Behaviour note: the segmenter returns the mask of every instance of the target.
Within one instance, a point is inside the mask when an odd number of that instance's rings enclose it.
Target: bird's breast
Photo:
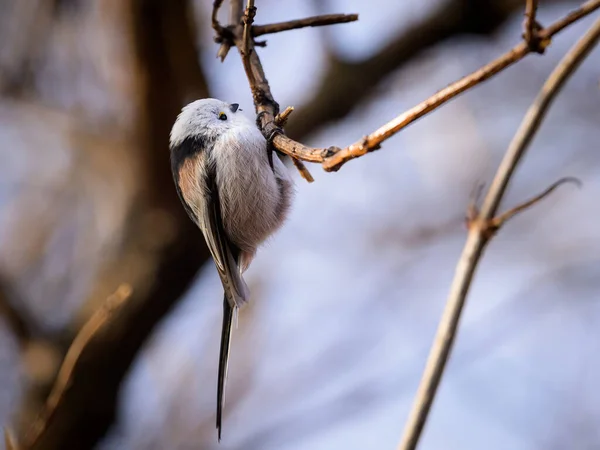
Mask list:
[[[217,181],[225,230],[232,242],[245,251],[253,252],[282,222],[281,214],[282,190],[281,182],[276,177],[268,161],[266,140],[255,127],[253,130],[242,130],[242,137],[234,133],[224,136],[215,147],[215,151],[220,152],[217,159]]]

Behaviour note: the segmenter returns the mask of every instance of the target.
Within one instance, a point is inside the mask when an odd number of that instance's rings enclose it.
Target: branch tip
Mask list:
[[[564,184],[570,183],[576,185],[579,189],[582,187],[582,183],[578,178],[572,177],[564,177],[555,182],[542,192],[534,197],[507,211],[499,216],[492,219],[490,224],[497,230],[509,220],[540,202],[554,192],[559,187]]]
[[[352,22],[358,20],[358,14],[330,14],[310,17],[302,19],[264,25],[257,25],[252,28],[252,33],[254,37],[297,29],[309,27],[317,27]]]
[[[306,167],[303,162],[295,158],[291,158],[294,165],[303,179],[310,183],[314,182],[314,178],[310,172]]]
[[[284,111],[276,115],[274,121],[277,126],[283,128],[287,122],[288,119],[291,114],[294,110],[294,106],[288,106]]]

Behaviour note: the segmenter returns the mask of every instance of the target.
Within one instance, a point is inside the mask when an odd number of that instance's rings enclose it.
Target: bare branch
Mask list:
[[[358,14],[330,14],[310,17],[302,19],[276,23],[265,25],[257,25],[253,27],[252,32],[254,37],[286,31],[308,27],[314,27],[345,23],[356,21],[358,20]]]
[[[250,57],[255,55],[254,44],[249,33],[249,29],[256,13],[256,8],[254,5],[254,0],[247,0],[247,6],[241,18],[242,26],[241,34],[242,38],[241,43],[236,35],[235,45],[237,45],[242,61],[246,76],[251,87],[257,85],[257,81],[253,69],[253,65]],[[253,88],[253,96],[255,95],[255,91]],[[238,31],[237,36],[241,35]]]
[[[230,0],[230,25],[235,27],[239,25],[243,12],[244,8],[243,7],[243,0]]]
[[[343,149],[333,146],[326,148],[312,148],[291,139],[280,132],[273,120],[278,111],[278,105],[274,100],[259,59],[254,51],[246,58],[245,68],[252,92],[257,113],[259,117],[263,134],[270,139],[277,150],[295,159],[322,164],[325,171],[337,171],[345,163],[380,148],[381,143],[412,123],[436,109],[460,94],[490,78],[523,58],[532,51],[526,42],[521,42],[505,54],[485,66],[448,86],[391,121],[363,139]],[[553,36],[568,26],[599,8],[600,0],[588,0],[577,9],[539,32],[540,45],[547,46]],[[235,43],[243,57],[242,40],[235,36]],[[253,49],[253,42],[249,45]],[[257,76],[255,80],[250,79]]]
[[[541,25],[536,21],[536,15],[538,4],[538,0],[526,0],[525,18],[524,25],[524,31],[523,38],[528,44],[531,50],[541,54],[546,50],[544,46],[540,45],[541,41],[538,35],[538,31],[542,29]]]
[[[490,78],[528,55],[532,50],[527,42],[522,42],[500,57],[469,75],[453,83],[397,117],[363,139],[337,152],[332,156],[326,158],[322,165],[326,171],[336,171],[345,163],[350,160],[364,155],[380,148],[381,143],[412,123],[431,112],[460,94]],[[600,0],[589,0],[579,8],[553,24],[539,32],[540,46],[546,47],[550,42],[551,37],[571,24],[594,11],[600,7]],[[308,157],[312,157],[314,152],[308,152]],[[305,158],[298,156],[299,160]]]
[[[111,296],[109,296],[103,306],[99,308],[83,326],[73,341],[67,352],[56,379],[55,383],[47,400],[44,409],[25,436],[24,441],[25,448],[32,448],[36,443],[52,419],[55,411],[62,400],[66,391],[69,387],[71,383],[73,370],[82,352],[91,340],[102,328],[119,308],[131,296],[132,290],[128,284],[121,284]]]
[[[217,57],[219,57],[223,62],[233,44],[234,38],[232,29],[234,29],[238,25],[242,15],[242,0],[230,0],[230,12],[229,17],[230,25],[226,27],[221,26],[217,18],[218,12],[224,0],[214,0],[212,15],[212,26],[216,33],[215,42],[216,42],[221,44],[217,53]]]
[[[254,5],[254,0],[247,0],[247,6],[244,13],[242,17],[243,29],[243,40],[242,53],[245,57],[249,54],[250,50],[250,41],[252,38],[251,34],[251,29],[256,13],[256,8]]]
[[[294,158],[290,158],[303,179],[310,183],[314,182],[314,178],[310,172],[306,167],[303,162],[299,160]]]
[[[259,58],[254,48],[255,44],[247,32],[250,27],[256,11],[253,0],[248,0],[247,7],[242,18],[242,23],[232,34],[236,46],[240,54],[246,75],[250,85],[261,131],[269,141],[277,148],[276,140],[284,134],[275,118],[279,112],[279,106],[273,97]],[[303,178],[309,182],[315,181],[301,161],[293,161]],[[291,112],[286,110],[279,119],[284,121]],[[293,155],[287,154],[294,159]],[[299,148],[308,148],[303,146]]]
[[[552,102],[567,80],[600,39],[600,18],[565,56],[547,80],[527,112],[498,169],[495,177],[488,191],[481,210],[471,225],[463,251],[457,266],[446,304],[406,426],[402,439],[398,447],[399,450],[412,450],[416,448],[436,393],[457,332],[459,322],[469,289],[477,266],[487,244],[493,235],[493,219],[515,169],[539,127]]]
[[[286,109],[275,117],[275,124],[279,127],[283,128],[287,122],[288,119],[291,114],[294,110],[294,107],[288,106]]]
[[[219,36],[223,33],[224,27],[219,23],[218,18],[218,12],[224,0],[214,0],[213,5],[213,9],[211,17],[212,26],[215,31],[216,31]]]
[[[304,101],[293,121],[286,130],[286,134],[297,140],[301,140],[309,134],[345,117],[375,93],[379,84],[397,70],[406,66],[425,52],[453,38],[475,33],[480,36],[490,36],[496,32],[502,24],[510,19],[515,11],[522,11],[525,0],[489,0],[485,1],[441,0],[427,14],[397,31],[394,37],[372,54],[363,59],[351,61],[337,56],[335,51],[329,47],[326,52],[328,56],[326,69],[319,82]],[[544,6],[556,3],[564,4],[563,0],[544,0]],[[322,5],[322,1],[314,0],[315,6]]]
[[[312,176],[310,172],[303,163],[303,162],[294,158],[290,158],[303,179],[310,183],[314,182],[314,178]],[[284,128],[286,124],[289,117],[294,110],[294,107],[289,106],[281,113],[276,115],[274,121],[276,126],[280,128]]]
[[[542,192],[534,197],[507,211],[496,217],[491,220],[491,226],[498,229],[515,216],[539,202],[551,194],[556,189],[560,186],[567,183],[572,183],[580,187],[582,184],[580,180],[574,177],[564,177],[554,183]]]

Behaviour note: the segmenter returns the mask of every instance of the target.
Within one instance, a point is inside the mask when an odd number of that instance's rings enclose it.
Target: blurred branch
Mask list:
[[[234,45],[233,40],[234,40],[233,31],[239,24],[243,10],[242,1],[230,1],[230,8],[229,17],[230,25],[224,28],[219,22],[217,18],[219,9],[222,6],[223,0],[214,0],[213,4],[212,19],[212,26],[216,33],[214,41],[221,44],[217,53],[217,57],[223,62],[229,52],[230,48]]]
[[[52,26],[52,20],[57,7],[58,0],[32,0],[25,2],[15,2],[15,8],[11,15],[11,26],[0,33],[0,39],[8,56],[7,61],[0,61],[0,94],[15,97],[19,97],[34,86],[34,72],[43,52],[44,36],[48,34]]]
[[[233,24],[237,23],[237,26],[230,25],[225,35],[219,35],[216,28],[217,35],[214,41],[222,43],[218,55],[223,59],[226,54],[221,51],[228,45],[235,45],[238,49],[250,85],[261,130],[270,143],[274,144],[275,148],[279,149],[273,140],[283,133],[275,118],[279,112],[279,106],[273,98],[259,58],[254,48],[255,44],[249,33],[256,11],[253,0],[248,0],[247,9],[242,9],[242,0],[231,0],[230,7],[232,12],[244,11],[240,17],[232,16],[229,21]],[[301,162],[288,153],[303,178],[309,182],[313,181],[311,174]],[[292,111],[285,112],[286,119]],[[219,6],[215,2],[214,7]],[[213,16],[215,15],[213,8]]]
[[[4,429],[4,435],[5,449],[8,450],[21,450],[15,442],[14,434],[13,433],[9,428],[5,426]]]
[[[497,230],[509,220],[544,199],[556,190],[560,186],[567,183],[572,183],[581,188],[582,184],[581,181],[574,177],[566,177],[558,180],[542,192],[532,198],[492,219],[491,224],[490,223],[492,230]]]
[[[134,293],[89,340],[72,368],[69,387],[63,391],[52,413],[52,420],[48,422],[29,450],[82,449],[93,448],[103,437],[115,418],[121,384],[144,342],[160,321],[182,297],[194,280],[197,272],[209,255],[198,230],[181,207],[174,188],[166,151],[170,129],[182,105],[192,98],[209,97],[206,81],[198,60],[195,25],[191,18],[189,2],[166,2],[158,0],[129,0],[110,10],[121,15],[132,39],[133,83],[136,88],[131,99],[136,113],[131,143],[132,149],[139,149],[139,162],[143,171],[141,178],[142,190],[131,216],[128,244],[132,252],[150,260],[140,281],[132,284]],[[148,220],[149,215],[158,214],[167,218],[174,233],[159,246],[149,248],[147,239],[159,240]]]
[[[74,368],[82,352],[91,340],[131,295],[131,286],[122,283],[117,289],[91,317],[83,326],[73,341],[64,359],[51,392],[42,411],[25,436],[23,442],[23,448],[28,449],[34,447],[51,421],[57,408],[64,397],[66,390],[70,387]]]
[[[218,20],[218,14],[219,10],[222,5],[224,0],[214,0],[213,4],[213,8],[211,18],[212,26],[215,31],[219,34],[223,34],[224,32],[224,28],[220,23]]]
[[[324,15],[309,17],[304,19],[294,20],[264,25],[257,25],[252,27],[252,34],[254,37],[286,31],[308,27],[314,27],[358,21],[358,14],[330,14],[328,15]]]
[[[540,126],[544,117],[556,96],[569,78],[597,43],[600,38],[600,18],[563,58],[546,81],[527,112],[502,161],[487,194],[481,209],[470,222],[467,240],[457,266],[447,301],[406,426],[402,439],[398,447],[399,450],[411,450],[416,448],[434,399],[454,341],[465,302],[478,264],[487,244],[504,221],[540,200],[558,186],[557,182],[544,193],[505,214],[495,218],[500,203],[517,166]]]
[[[20,345],[22,345],[31,340],[32,334],[27,320],[13,307],[9,298],[8,287],[8,283],[1,279],[0,280],[0,314],[4,319],[10,330],[13,333]]]

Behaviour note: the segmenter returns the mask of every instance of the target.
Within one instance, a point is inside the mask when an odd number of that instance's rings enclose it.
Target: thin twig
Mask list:
[[[582,184],[580,180],[574,177],[565,177],[560,179],[551,185],[541,193],[515,207],[514,207],[491,220],[491,226],[496,229],[498,229],[506,223],[506,222],[525,210],[536,204],[548,196],[560,186],[567,183],[572,183],[580,187]]]
[[[263,25],[255,25],[252,30],[252,33],[254,37],[286,31],[308,27],[314,27],[345,23],[356,21],[358,20],[358,14],[332,14],[328,15],[322,15],[310,17],[302,19]]]
[[[232,29],[235,29],[238,25],[240,21],[242,8],[242,0],[230,0],[230,10],[229,19],[230,23],[229,27],[224,27],[220,25],[217,18],[218,12],[224,0],[215,0],[213,4],[212,19],[212,26],[216,33],[215,42],[216,42],[221,44],[217,53],[217,57],[222,61],[225,59],[232,45],[233,45],[234,37]]]
[[[279,127],[283,128],[286,124],[288,119],[292,112],[294,112],[294,107],[288,106],[284,111],[278,114],[277,115],[274,120],[276,125]]]
[[[299,160],[322,164],[325,171],[335,171],[348,161],[380,148],[381,143],[412,123],[443,105],[460,94],[490,78],[523,58],[532,51],[526,42],[522,42],[489,64],[451,84],[397,117],[374,132],[355,143],[343,149],[333,146],[326,148],[313,148],[293,140],[281,133],[274,135],[272,142],[277,150]],[[271,93],[261,63],[254,51],[245,67],[246,73],[259,78],[250,83],[257,112],[261,114],[261,128],[266,137],[274,134],[276,128],[273,119],[276,112],[272,107],[276,104]],[[546,47],[550,42],[551,38],[568,26],[591,13],[600,7],[600,0],[588,0],[577,9],[537,33],[542,46]],[[236,44],[240,50],[240,40],[236,38]]]
[[[303,163],[303,162],[297,159],[289,157],[291,160],[303,179],[310,183],[314,182],[314,178],[312,176],[310,172]],[[284,111],[276,115],[274,119],[274,122],[276,126],[283,129],[285,126],[289,117],[294,110],[294,107],[288,106]]]
[[[600,38],[600,18],[592,27],[575,45],[560,62],[545,83],[527,112],[498,169],[495,177],[488,191],[481,210],[470,227],[466,243],[457,266],[446,304],[406,426],[402,439],[398,447],[399,450],[412,450],[416,448],[432,404],[457,332],[459,322],[464,305],[477,265],[486,245],[494,234],[489,231],[494,226],[493,219],[511,178],[518,164],[539,127],[552,102],[569,77],[589,53]]]
[[[309,183],[310,183],[314,182],[314,178],[310,172],[306,167],[303,162],[297,159],[293,158],[290,157],[294,165],[303,179]]]
[[[247,0],[247,6],[245,10],[244,14],[242,18],[243,25],[243,38],[242,55],[247,56],[251,50],[250,43],[251,38],[252,40],[252,29],[251,29],[256,13],[256,8],[254,5],[254,0]]]
[[[323,163],[324,169],[328,171],[336,171],[345,163],[352,159],[362,156],[369,152],[379,149],[382,142],[394,135],[401,130],[460,94],[490,78],[523,58],[533,51],[527,42],[522,42],[503,55],[485,66],[455,82],[397,117],[366,137],[329,157]],[[551,37],[576,21],[596,10],[600,7],[600,0],[588,0],[576,10],[546,28],[540,30],[537,34],[540,40],[540,46],[546,47],[550,42]],[[308,152],[308,161],[314,161],[313,152]],[[285,153],[285,149],[277,149]]]
[[[253,87],[257,85],[256,77],[253,69],[253,65],[251,60],[251,56],[256,57],[256,53],[254,50],[254,44],[249,34],[249,29],[256,13],[256,8],[253,0],[247,0],[247,6],[241,18],[241,34],[238,32],[234,42],[238,49],[241,57],[244,69],[254,97],[259,95],[257,90]],[[241,35],[241,41],[237,37]]]
[[[243,65],[253,96],[253,100],[258,117],[259,125],[265,137],[271,141],[277,149],[276,143],[278,138],[283,135],[281,128],[282,124],[289,115],[293,109],[287,109],[279,116],[279,106],[272,96],[268,82],[265,75],[259,58],[254,48],[255,44],[252,39],[248,39],[248,35],[244,38],[244,29],[248,29],[251,23],[245,18],[251,16],[253,20],[256,10],[253,0],[248,0],[248,7],[243,15],[242,21],[243,23],[241,32],[234,33],[235,37],[234,42],[241,56]],[[292,159],[301,176],[308,182],[313,182],[314,180],[311,174],[301,161],[297,161],[293,156],[288,154]],[[232,0],[240,3],[240,0]],[[275,117],[279,117],[278,122]],[[238,36],[242,36],[241,40]]]
[[[71,377],[76,364],[82,352],[94,335],[96,335],[113,315],[125,302],[131,295],[132,291],[131,286],[127,284],[121,284],[114,293],[107,298],[105,302],[90,318],[83,326],[73,341],[67,352],[57,376],[55,383],[47,399],[43,410],[28,431],[24,439],[25,444],[25,448],[32,448],[35,444],[52,419],[55,411],[63,398],[72,381]]]
[[[218,12],[224,0],[214,0],[213,4],[213,8],[211,18],[212,26],[213,28],[219,35],[223,33],[224,26],[223,28],[218,20]]]
[[[538,35],[538,31],[542,28],[536,20],[536,15],[538,4],[538,0],[526,0],[525,18],[524,25],[524,31],[523,38],[528,44],[531,50],[539,53],[543,53],[545,48],[540,45],[541,41]]]
[[[243,32],[243,28],[232,36],[241,56],[252,93],[261,131],[272,143],[276,150],[297,160],[320,163],[326,171],[337,171],[345,163],[380,148],[381,143],[412,123],[443,105],[460,94],[490,78],[528,55],[532,50],[527,42],[521,42],[506,53],[485,66],[453,83],[397,117],[374,132],[355,143],[343,149],[333,146],[326,148],[313,148],[291,139],[281,132],[274,120],[279,108],[273,97],[260,60],[254,49],[255,43],[242,40],[240,36]],[[547,47],[553,36],[580,19],[588,15],[600,7],[600,0],[588,0],[577,9],[537,33],[540,41],[539,46]],[[241,0],[231,0],[232,10],[241,11]],[[232,16],[232,23],[240,22],[241,15],[237,20]],[[247,43],[247,51],[244,44]]]
[[[243,0],[230,0],[230,12],[229,10],[230,24],[233,26],[239,26],[240,22],[243,12]]]

